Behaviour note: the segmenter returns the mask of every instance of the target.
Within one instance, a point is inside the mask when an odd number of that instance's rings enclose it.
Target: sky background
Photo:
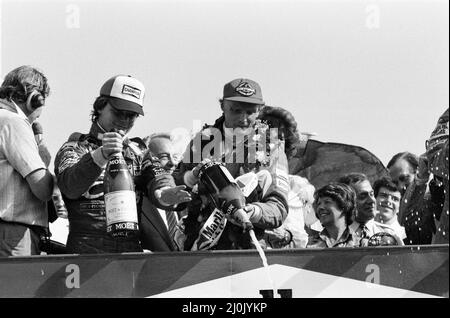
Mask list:
[[[264,99],[268,105],[281,106],[292,112],[298,123],[300,131],[317,133],[315,139],[326,142],[338,142],[361,146],[376,155],[385,165],[394,154],[406,150],[419,154],[425,151],[424,145],[439,117],[449,105],[449,30],[448,1],[335,1],[216,0],[138,1],[0,1],[0,78],[19,65],[30,64],[40,69],[48,76],[51,92],[40,121],[44,129],[44,137],[53,156],[73,131],[89,132],[92,105],[103,82],[117,74],[129,74],[141,80],[146,87],[145,116],[138,119],[130,135],[143,137],[152,133],[182,128],[188,131],[195,127],[194,121],[212,123],[221,113],[218,101],[222,93],[224,84],[238,77],[245,77],[257,81],[261,86]]]

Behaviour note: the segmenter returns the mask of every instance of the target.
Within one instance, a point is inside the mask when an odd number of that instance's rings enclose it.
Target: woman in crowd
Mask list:
[[[320,248],[343,247],[352,247],[359,246],[359,240],[349,227],[352,222],[352,216],[354,212],[356,196],[354,191],[350,186],[340,183],[330,183],[317,190],[314,196],[315,200],[313,204],[315,210],[316,216],[320,221],[324,229],[320,232],[314,231],[308,241],[307,248]]]

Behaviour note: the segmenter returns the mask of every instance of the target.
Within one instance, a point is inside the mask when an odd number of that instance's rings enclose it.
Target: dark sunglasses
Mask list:
[[[111,110],[114,115],[115,116],[119,118],[129,119],[133,120],[135,119],[140,115],[134,112],[124,111],[118,110],[111,106]]]

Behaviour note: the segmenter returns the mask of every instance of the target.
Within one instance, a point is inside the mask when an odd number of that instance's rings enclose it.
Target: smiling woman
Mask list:
[[[355,193],[351,187],[345,184],[337,183],[330,183],[317,190],[314,196],[315,200],[313,206],[316,212],[316,216],[320,221],[324,229],[320,232],[313,231],[313,235],[310,236],[307,247],[312,248],[337,247],[351,247],[359,245],[359,241],[354,233],[350,230],[349,226],[352,222],[352,217],[354,213],[356,197]]]

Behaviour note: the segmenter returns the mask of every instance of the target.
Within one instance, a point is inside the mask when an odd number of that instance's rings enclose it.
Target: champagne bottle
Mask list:
[[[123,155],[119,152],[111,156],[105,171],[104,184],[104,194],[107,228],[107,233],[113,237],[133,237],[137,236],[139,231],[138,222],[135,191],[133,179],[129,171]]]
[[[253,230],[253,226],[243,208],[245,205],[245,197],[235,180],[224,165],[224,164],[217,162],[209,162],[202,166],[200,170],[199,177],[217,208],[221,209],[225,214],[229,215],[242,226],[245,231]]]

